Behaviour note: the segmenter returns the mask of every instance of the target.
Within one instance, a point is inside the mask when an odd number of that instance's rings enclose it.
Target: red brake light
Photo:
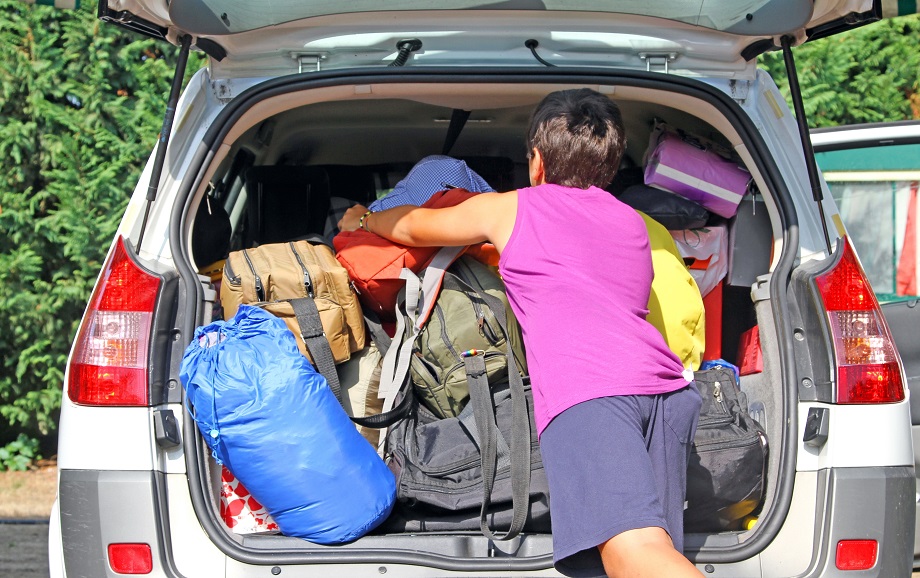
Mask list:
[[[144,543],[122,543],[118,544],[108,544],[108,551],[109,564],[114,573],[125,574],[148,574],[152,572],[153,566],[151,549],[149,545]]]
[[[76,403],[95,405],[146,406],[148,401],[147,361],[152,318],[160,283],[159,279],[140,268],[129,256],[123,239],[119,237],[93,293],[76,339],[69,369],[68,395]]]
[[[836,568],[842,570],[866,570],[874,567],[877,559],[878,549],[878,544],[876,540],[842,540],[837,543],[836,560]]]
[[[835,348],[837,369],[837,403],[884,403],[902,401],[905,397],[904,388],[899,360],[893,341],[879,305],[848,239],[842,239],[845,244],[842,258],[833,270],[817,278],[816,282],[827,312]]]

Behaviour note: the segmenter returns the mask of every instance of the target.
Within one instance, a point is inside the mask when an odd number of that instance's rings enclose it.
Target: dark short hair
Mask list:
[[[606,187],[613,180],[626,146],[625,132],[620,111],[617,105],[607,97],[591,89],[583,88],[558,91],[549,94],[541,101],[532,114],[527,141],[528,159],[534,149],[539,150],[544,162],[545,182],[584,189],[591,186]]]

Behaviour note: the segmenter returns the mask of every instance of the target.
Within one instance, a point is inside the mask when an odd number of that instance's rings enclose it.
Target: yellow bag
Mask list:
[[[669,231],[662,225],[641,211],[637,211],[646,223],[651,247],[654,275],[648,307],[649,313],[646,319],[659,330],[670,348],[681,360],[685,368],[699,370],[705,348],[705,311],[700,291],[684,262]]]

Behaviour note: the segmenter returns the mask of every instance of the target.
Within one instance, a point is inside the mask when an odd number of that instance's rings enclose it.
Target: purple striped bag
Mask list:
[[[646,162],[644,177],[645,184],[675,193],[698,203],[714,213],[726,218],[734,216],[741,201],[748,190],[751,179],[750,172],[718,154],[696,139],[685,137],[668,129],[657,129],[652,136]]]

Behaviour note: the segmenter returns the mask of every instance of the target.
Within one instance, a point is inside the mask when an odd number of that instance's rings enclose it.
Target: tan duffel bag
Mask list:
[[[283,319],[296,337],[300,350],[327,379],[337,396],[341,398],[334,365],[349,360],[352,354],[365,348],[365,326],[363,314],[345,268],[337,261],[331,248],[322,244],[313,244],[305,240],[289,242],[269,244],[230,253],[225,263],[221,285],[221,303],[225,320],[232,318],[241,304],[256,305]]]

